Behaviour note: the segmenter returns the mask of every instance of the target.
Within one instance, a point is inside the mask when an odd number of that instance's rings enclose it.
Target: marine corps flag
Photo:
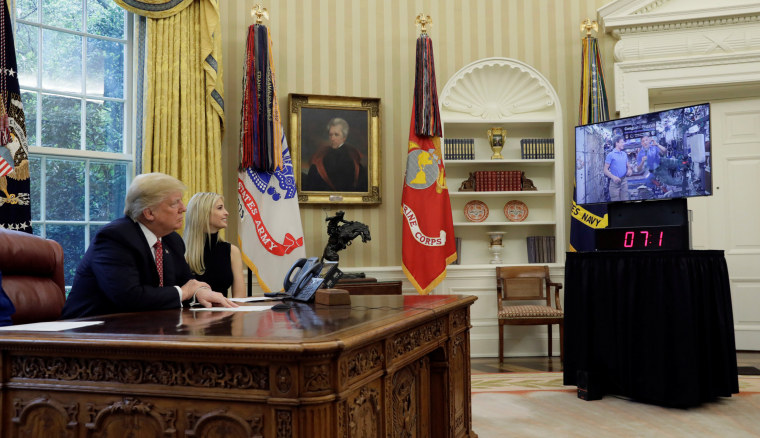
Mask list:
[[[0,22],[0,227],[31,233],[30,176],[24,112],[20,95],[12,25],[7,1],[3,1]]]
[[[609,120],[609,114],[601,60],[598,49],[597,39],[590,36],[590,29],[596,30],[597,24],[586,19],[580,28],[588,33],[582,42],[582,63],[581,96],[579,108],[579,125],[599,122]],[[576,192],[574,187],[571,210],[570,231],[570,250],[574,252],[591,251],[595,250],[595,229],[607,227],[607,204],[599,204],[580,206],[576,204]],[[575,165],[583,165],[581,162]]]
[[[297,259],[305,257],[305,250],[292,162],[285,135],[282,129],[273,69],[271,41],[266,25],[256,24],[249,27],[243,83],[243,103],[241,123],[241,163],[238,182],[238,195],[240,219],[239,242],[244,262],[256,275],[260,286],[266,292],[283,290],[283,278]]]
[[[446,265],[457,259],[451,209],[440,142],[441,126],[437,97],[432,42],[428,35],[423,31],[416,44],[416,68],[414,97],[409,138],[406,170],[402,196],[403,227],[402,232],[402,269],[420,294],[427,294],[446,277]]]

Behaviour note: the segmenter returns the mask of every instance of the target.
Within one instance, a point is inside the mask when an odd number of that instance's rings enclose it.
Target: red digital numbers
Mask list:
[[[625,233],[624,240],[624,245],[622,245],[626,248],[630,248],[633,247],[635,235],[636,234],[632,231],[628,231]]]
[[[641,247],[645,248],[649,247],[650,243],[654,243],[654,240],[650,242],[650,233],[647,231],[639,231],[640,234],[643,235],[643,243],[636,239],[636,232],[632,231],[626,231],[624,236],[623,245],[624,248],[628,248]],[[664,231],[659,231],[659,239],[657,242],[657,247],[662,247],[663,239],[664,235]]]

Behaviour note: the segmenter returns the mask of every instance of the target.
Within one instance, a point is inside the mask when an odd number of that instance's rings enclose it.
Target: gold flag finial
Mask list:
[[[255,17],[255,24],[263,24],[263,18],[269,19],[269,17],[267,9],[262,7],[260,4],[256,4],[251,10],[251,16]]]
[[[420,26],[420,30],[421,34],[426,34],[427,32],[427,25],[432,25],[432,20],[430,16],[428,15],[424,15],[423,13],[419,13],[421,14],[418,14],[415,20],[415,24]]]
[[[581,32],[586,32],[586,37],[591,36],[591,32],[592,30],[596,32],[598,31],[598,25],[597,21],[593,21],[588,18],[586,18],[581,24],[580,28]]]

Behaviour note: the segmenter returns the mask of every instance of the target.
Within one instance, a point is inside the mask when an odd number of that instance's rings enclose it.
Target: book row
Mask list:
[[[492,171],[474,171],[474,191],[521,191],[522,187],[523,171]]]
[[[457,265],[461,264],[462,252],[462,238],[458,237],[455,237],[455,243],[457,255],[457,259],[452,262],[452,264]]]
[[[555,236],[526,236],[528,261],[530,263],[555,263]]]
[[[450,160],[474,160],[474,138],[444,138],[444,158]]]
[[[542,139],[527,139],[521,139],[520,143],[521,153],[521,159],[554,159],[554,138]]]

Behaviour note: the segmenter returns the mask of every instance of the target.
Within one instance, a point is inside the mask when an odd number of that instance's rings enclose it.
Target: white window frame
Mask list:
[[[32,218],[32,225],[42,237],[46,237],[48,225],[84,225],[84,251],[88,247],[91,240],[90,230],[92,225],[105,225],[109,220],[90,220],[90,191],[89,170],[91,163],[100,163],[127,164],[125,191],[134,176],[135,166],[133,129],[135,125],[133,119],[135,98],[134,94],[135,86],[134,53],[135,47],[134,36],[135,16],[131,13],[125,13],[125,35],[124,39],[95,35],[84,32],[58,28],[40,23],[16,18],[16,6],[14,1],[11,17],[14,29],[14,36],[19,23],[47,30],[65,33],[82,37],[82,50],[83,62],[81,76],[82,92],[69,92],[42,88],[42,58],[38,58],[36,87],[22,86],[21,91],[37,92],[36,109],[36,126],[27,126],[27,137],[30,131],[34,132],[38,144],[41,139],[42,121],[42,94],[49,94],[80,99],[81,105],[80,149],[67,149],[29,145],[29,159],[40,159],[40,203],[43,207],[47,201],[46,171],[48,159],[57,159],[77,161],[85,161],[84,191],[85,190],[84,220],[48,220],[44,208],[40,209],[39,218]],[[125,44],[125,86],[123,98],[113,98],[87,94],[86,86],[87,70],[87,38],[96,38]],[[118,153],[86,150],[86,115],[88,100],[124,101],[123,122],[123,137],[124,153]],[[85,28],[87,16],[87,0],[82,0],[82,28]],[[37,53],[42,54],[42,31],[37,40]],[[41,14],[41,4],[46,0],[40,0],[39,14]]]

